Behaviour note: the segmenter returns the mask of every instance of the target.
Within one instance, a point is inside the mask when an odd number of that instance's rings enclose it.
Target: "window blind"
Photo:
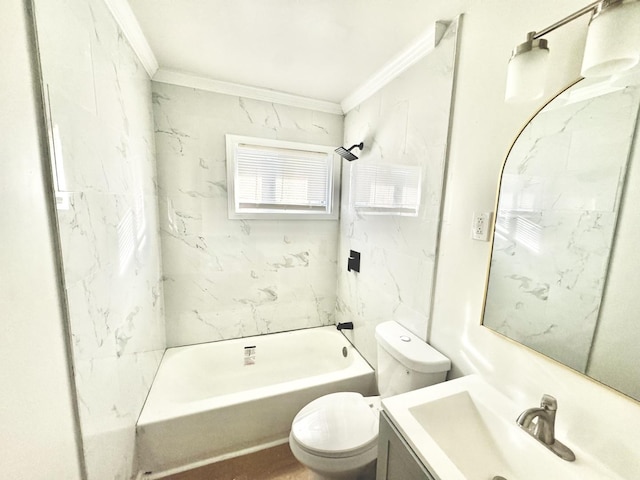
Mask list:
[[[413,216],[418,216],[421,193],[421,167],[386,164],[359,163],[352,166],[351,203],[356,210],[362,213],[377,214],[389,214]]]
[[[331,211],[331,197],[333,160],[331,155],[326,152],[321,152],[238,143],[235,150],[235,203],[237,212],[271,211],[276,212],[313,212],[326,213]]]

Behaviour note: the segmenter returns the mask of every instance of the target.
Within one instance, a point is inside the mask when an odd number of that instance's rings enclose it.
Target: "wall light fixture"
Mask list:
[[[519,102],[537,99],[543,95],[549,50],[547,40],[541,37],[586,14],[591,14],[591,19],[589,24],[581,72],[583,77],[596,77],[613,75],[634,67],[640,61],[640,0],[600,0],[590,4],[542,30],[528,33],[526,41],[514,48],[508,67],[505,99],[510,102]]]

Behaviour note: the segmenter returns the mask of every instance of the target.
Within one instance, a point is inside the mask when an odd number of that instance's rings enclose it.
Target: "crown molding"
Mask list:
[[[404,49],[396,55],[366,81],[341,101],[341,105],[342,109],[345,114],[374,94],[383,87],[410,67],[420,60],[437,47],[450,23],[451,22],[437,21]]]
[[[104,0],[106,5],[144,67],[150,78],[153,78],[159,67],[157,60],[127,0]]]
[[[103,0],[150,77],[153,81],[248,98],[340,115],[345,114],[371,96],[438,46],[450,22],[437,21],[421,35],[339,103],[326,101],[263,88],[226,82],[171,69],[160,68],[153,52],[127,0]]]
[[[341,104],[291,94],[273,90],[250,86],[216,80],[176,70],[160,68],[151,79],[154,81],[219,93],[286,105],[334,114],[343,115]]]

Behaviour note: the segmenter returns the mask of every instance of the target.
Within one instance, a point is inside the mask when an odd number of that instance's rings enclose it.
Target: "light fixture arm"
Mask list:
[[[599,0],[592,3],[573,13],[551,25],[539,31],[535,32],[531,39],[537,39],[586,14],[592,12],[596,13],[601,5],[605,4],[609,5],[621,2],[623,0]]]
[[[595,77],[612,76],[631,69],[640,62],[640,0],[597,0],[564,18],[537,32],[533,31],[529,32],[525,41],[514,48],[508,65],[505,98],[508,102],[530,101],[542,97],[544,90],[545,73],[549,51],[547,39],[542,37],[553,31],[586,14],[591,14],[588,28],[580,73],[584,77]]]

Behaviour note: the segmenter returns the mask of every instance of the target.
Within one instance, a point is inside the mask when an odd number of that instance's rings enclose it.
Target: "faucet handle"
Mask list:
[[[557,409],[557,400],[553,396],[546,394],[545,393],[542,397],[541,401],[540,406],[546,410],[556,411]]]

